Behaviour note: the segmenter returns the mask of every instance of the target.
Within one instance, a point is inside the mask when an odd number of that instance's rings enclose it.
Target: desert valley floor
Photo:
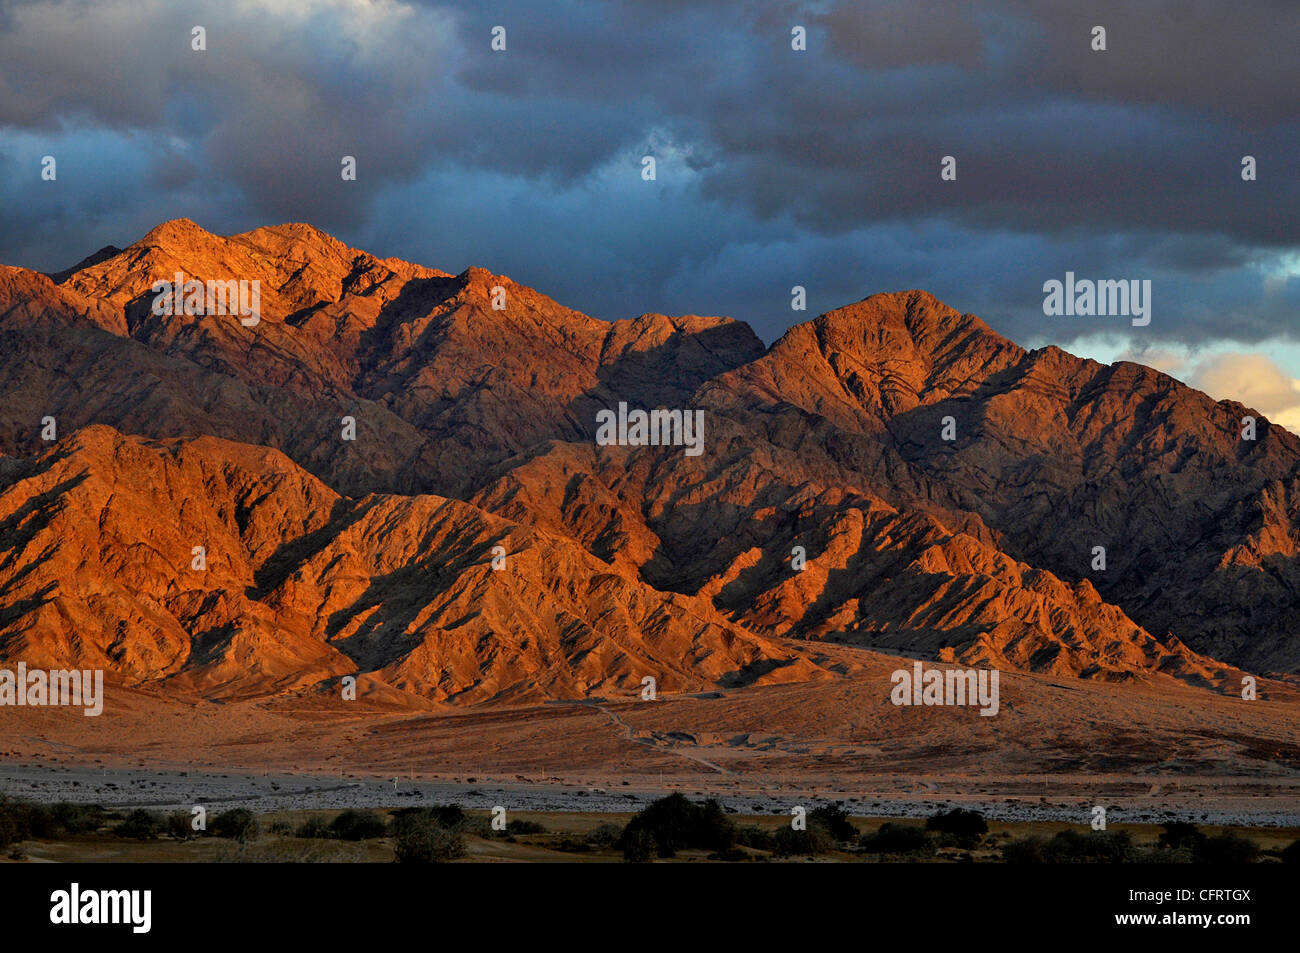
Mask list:
[[[667,791],[720,797],[733,808],[760,813],[837,800],[881,816],[918,816],[940,804],[970,805],[998,818],[1085,820],[1093,805],[1104,804],[1118,819],[1155,821],[1173,816],[1210,823],[1300,826],[1300,693],[1287,684],[1267,681],[1257,702],[1172,683],[1118,685],[1022,673],[1003,673],[1001,714],[983,719],[976,710],[894,707],[888,700],[888,676],[897,658],[860,653],[864,675],[840,680],[663,696],[657,702],[612,698],[435,710],[417,714],[362,701],[345,705],[330,696],[310,693],[227,703],[179,701],[140,691],[110,689],[103,715],[89,718],[72,709],[11,708],[0,782],[9,794],[45,800],[97,801],[108,806],[161,806],[210,802],[268,810],[453,802],[479,809],[626,811]]]

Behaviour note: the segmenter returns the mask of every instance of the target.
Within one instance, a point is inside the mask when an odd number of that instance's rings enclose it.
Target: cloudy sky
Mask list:
[[[220,234],[286,221],[310,221],[352,245],[453,271],[481,264],[603,319],[650,312],[727,314],[747,321],[769,342],[792,323],[875,292],[922,287],[1030,347],[1050,343],[1103,360],[1141,359],[1221,397],[1237,397],[1300,429],[1300,5],[1293,0],[1097,0],[1087,3],[860,0],[804,3],[689,0],[430,2],[390,0],[0,0],[0,262],[48,270],[63,268],[105,244],[127,245],[162,220],[185,216]],[[1045,317],[1043,283],[1070,271],[1082,278],[1151,280],[1151,324],[1134,328],[1125,317]],[[791,286],[807,287],[808,312],[791,312]],[[357,181],[341,180],[341,156],[357,157]],[[57,157],[57,181],[41,181],[44,155]],[[941,180],[941,158],[956,158],[957,180]],[[1257,180],[1242,181],[1242,158],[1255,156]],[[493,27],[505,26],[506,51],[491,50]],[[805,27],[807,50],[792,50],[792,27]],[[207,50],[190,48],[194,26],[205,27]],[[644,155],[656,157],[656,180],[641,178]],[[1106,28],[1106,51],[1093,50],[1093,27]]]

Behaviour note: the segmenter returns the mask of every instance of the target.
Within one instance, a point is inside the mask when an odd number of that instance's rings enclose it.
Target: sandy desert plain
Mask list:
[[[952,806],[977,809],[1001,832],[1087,830],[1093,806],[1105,806],[1112,829],[1131,829],[1136,836],[1169,819],[1250,831],[1263,848],[1285,846],[1300,836],[1300,692],[1286,682],[1261,682],[1261,699],[1249,701],[1160,679],[1161,685],[1111,684],[1004,671],[1000,715],[982,718],[976,709],[895,707],[889,700],[889,676],[898,658],[829,646],[828,651],[853,651],[863,674],[843,680],[713,691],[658,699],[602,698],[519,706],[436,707],[420,714],[365,698],[347,705],[319,691],[230,703],[182,700],[110,686],[101,717],[55,708],[8,708],[0,784],[7,795],[39,801],[98,803],[109,809],[247,808],[266,818],[294,819],[345,809],[453,804],[484,815],[500,804],[514,817],[537,819],[552,833],[621,821],[668,792],[719,799],[728,812],[766,826],[787,824],[791,807],[841,802],[854,819],[921,818]],[[178,859],[184,845],[49,845],[28,855],[55,859]],[[541,847],[476,841],[469,859],[530,859]],[[379,847],[354,847],[338,859],[364,859]]]

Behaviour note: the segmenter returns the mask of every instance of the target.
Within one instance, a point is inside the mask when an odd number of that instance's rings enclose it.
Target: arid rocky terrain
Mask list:
[[[352,249],[307,224],[282,225],[222,238],[180,219],[56,275],[0,266],[0,665],[105,669],[112,691],[100,719],[55,710],[0,710],[6,759],[47,761],[63,750],[86,760],[320,771],[559,777],[654,787],[655,770],[769,786],[797,776],[824,789],[880,794],[893,775],[959,795],[1012,778],[1020,797],[1041,777],[1121,778],[1148,793],[1179,775],[1291,800],[1299,767],[1300,439],[1246,407],[1210,397],[1141,364],[1102,365],[1050,347],[1029,352],[922,291],[878,294],[793,327],[768,349],[742,321],[698,316],[597,320],[478,267],[456,275]],[[890,705],[890,672],[916,659],[1002,670],[1001,713]],[[618,406],[704,411],[704,448],[598,445],[597,413]],[[201,280],[259,280],[261,320],[247,327],[235,315],[156,315],[152,285],[178,273]],[[636,702],[647,675],[665,701]],[[1259,700],[1241,698],[1243,675],[1259,678]],[[357,678],[358,701],[341,700],[344,677]],[[1241,439],[1244,416],[1258,417],[1256,440]]]

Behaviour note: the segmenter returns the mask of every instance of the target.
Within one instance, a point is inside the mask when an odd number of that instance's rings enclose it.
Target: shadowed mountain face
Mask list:
[[[353,250],[308,225],[281,225],[223,239],[183,220],[163,224],[126,249],[105,248],[55,277],[0,266],[0,659],[48,667],[90,666],[179,693],[240,698],[326,685],[355,674],[366,691],[412,704],[553,698],[638,690],[647,675],[664,691],[841,677],[855,670],[854,649],[1111,680],[1178,678],[1195,685],[1239,685],[1240,671],[1300,672],[1300,636],[1291,630],[1300,578],[1296,437],[1237,404],[1217,401],[1139,364],[1099,365],[1051,348],[1028,352],[921,291],[878,295],[793,328],[767,351],[745,324],[724,318],[648,316],[604,323],[479,268],[454,275]],[[619,406],[703,411],[703,448],[599,445],[597,414]],[[260,321],[247,327],[233,314],[155,314],[153,284],[183,277],[260,282]],[[1242,417],[1258,418],[1255,440],[1242,439]]]

